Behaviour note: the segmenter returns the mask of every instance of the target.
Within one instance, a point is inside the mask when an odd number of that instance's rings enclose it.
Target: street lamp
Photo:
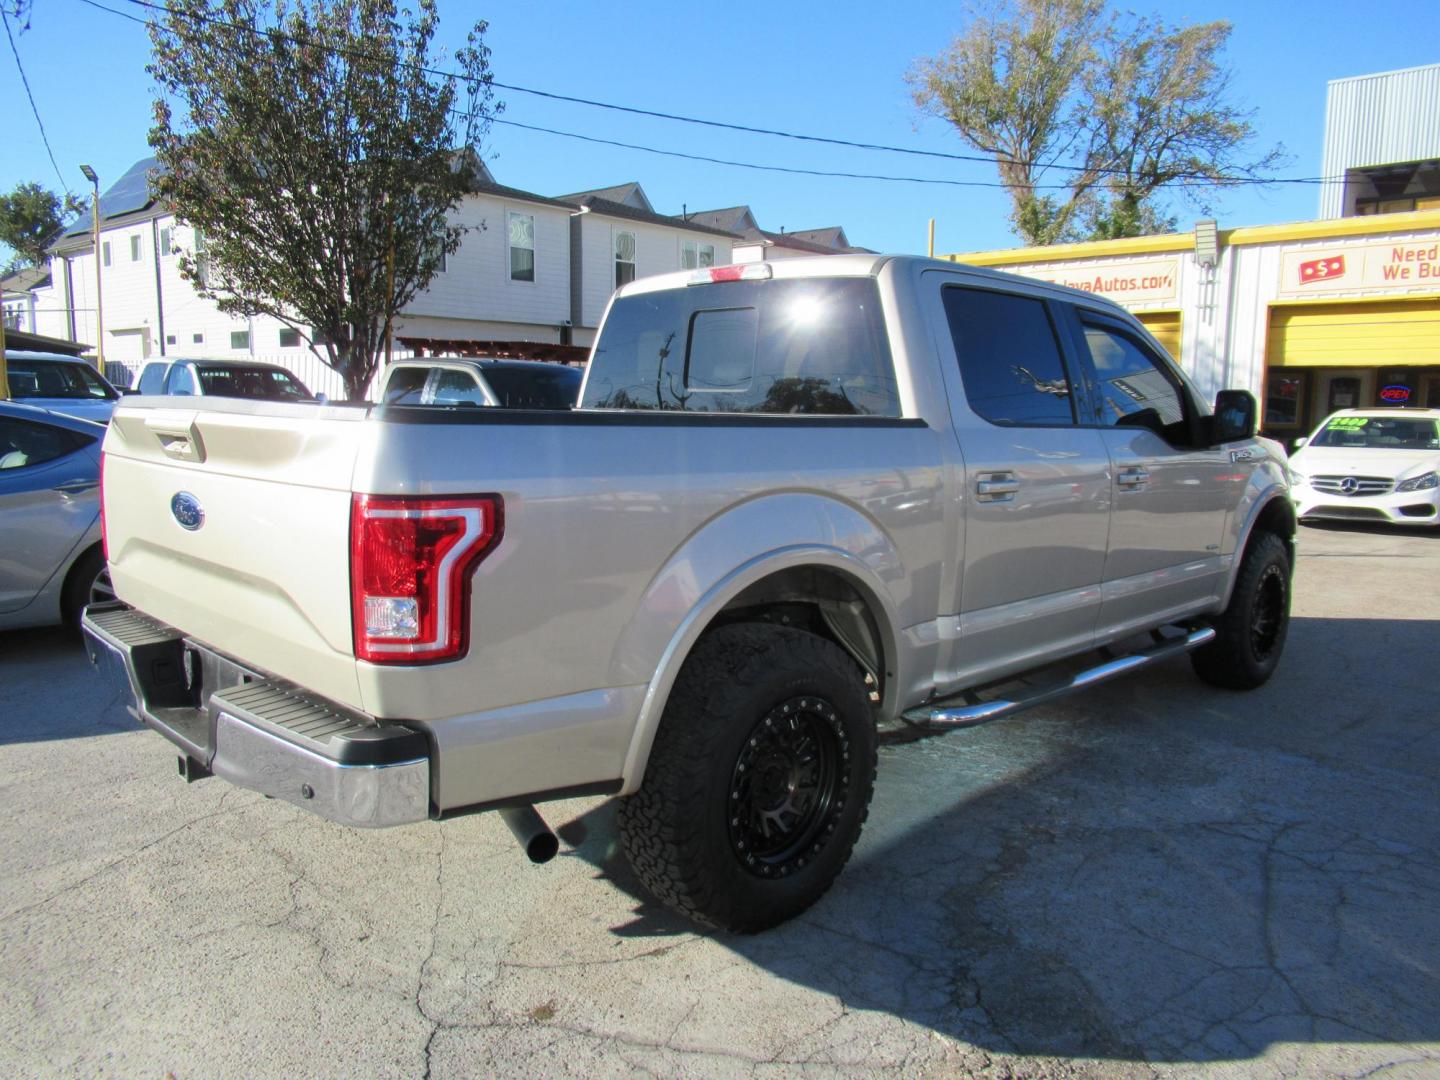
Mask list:
[[[91,166],[81,164],[80,171],[93,186],[92,214],[94,253],[96,267],[97,353],[97,367],[103,375],[105,369],[104,352],[102,267],[100,231],[100,194],[98,176]]]

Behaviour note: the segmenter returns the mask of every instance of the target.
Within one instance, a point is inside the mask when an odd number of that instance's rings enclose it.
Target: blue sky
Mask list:
[[[927,150],[971,153],[942,122],[918,115],[902,78],[915,57],[937,53],[963,26],[965,8],[959,4],[808,2],[697,4],[638,2],[604,6],[564,2],[473,5],[441,0],[442,37],[452,49],[479,12],[487,18],[495,79],[519,86],[740,124]],[[1008,202],[998,189],[795,176],[687,161],[496,125],[484,150],[499,182],[552,195],[638,179],[662,213],[749,203],[763,228],[795,230],[841,224],[855,243],[883,251],[924,252],[928,218],[937,219],[937,251],[958,252],[1016,245],[1006,223]],[[1228,54],[1235,100],[1255,110],[1260,143],[1283,143],[1292,158],[1284,176],[1319,175],[1326,80],[1440,61],[1434,0],[1393,0],[1382,9],[1318,0],[1299,5],[1276,0],[1174,0],[1134,9],[1184,24],[1223,17],[1235,25]],[[15,40],[64,180],[77,193],[87,190],[77,165],[92,163],[106,187],[147,151],[152,84],[144,69],[150,51],[143,27],[75,0],[35,0],[30,27]],[[506,120],[686,153],[779,166],[994,183],[994,165],[855,151],[632,116],[503,90]],[[31,179],[59,189],[7,44],[0,41],[0,94],[5,122],[0,191]],[[1316,217],[1318,190],[1298,183],[1225,194],[1215,208],[1222,228]],[[1199,214],[1183,203],[1176,208],[1183,228]],[[109,6],[144,15],[124,0],[100,0]]]

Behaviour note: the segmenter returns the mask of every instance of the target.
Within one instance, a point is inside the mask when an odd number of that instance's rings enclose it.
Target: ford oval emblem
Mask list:
[[[192,494],[183,491],[177,493],[172,497],[170,506],[173,517],[184,528],[191,531],[197,530],[204,524],[205,516],[204,511],[198,499]]]

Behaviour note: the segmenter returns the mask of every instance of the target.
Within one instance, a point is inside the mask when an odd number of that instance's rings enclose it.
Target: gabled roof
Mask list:
[[[684,213],[675,217],[688,223],[693,223],[744,235],[746,230],[758,230],[758,224],[749,206],[742,205],[728,208]]]
[[[51,283],[51,276],[48,266],[22,268],[0,278],[0,286],[5,292],[14,293],[28,292],[34,289],[48,287]]]
[[[653,214],[655,209],[637,181],[599,189],[578,192],[558,197],[566,201],[577,202],[590,198],[597,198]]]
[[[579,199],[566,197],[565,201],[570,205],[596,214],[660,225],[672,228],[737,239],[737,234],[654,212],[648,212],[592,195],[587,195]]]
[[[800,230],[787,234],[808,242],[819,244],[833,250],[847,250],[850,246],[849,242],[844,233],[843,227],[836,226],[807,230]]]
[[[472,192],[478,194],[487,194],[561,208],[572,213],[575,208],[573,204],[554,198],[492,182],[481,180],[474,185]]]
[[[756,230],[759,239],[754,242],[783,247],[812,254],[829,255],[837,254],[836,249],[808,240],[802,239],[798,234],[788,233],[776,233],[763,230]]]

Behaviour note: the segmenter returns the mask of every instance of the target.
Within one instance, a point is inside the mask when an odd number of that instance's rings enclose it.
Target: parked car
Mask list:
[[[580,369],[559,364],[533,361],[436,357],[396,361],[387,370],[378,399],[383,404],[499,407],[517,409],[567,409],[574,408],[583,376]]]
[[[113,599],[102,550],[99,505],[100,451],[105,425],[13,402],[0,402],[0,630],[65,622],[76,624],[85,604]]]
[[[6,359],[10,395],[12,399],[34,406],[77,418],[101,422],[107,421],[122,393],[99,373],[89,361],[67,355],[19,350],[6,350]]]
[[[1277,670],[1287,634],[1295,522],[1280,448],[1255,436],[1256,399],[1244,391],[1221,391],[1212,408],[1133,315],[1102,297],[1033,280],[921,258],[845,254],[651,276],[621,286],[604,316],[577,409],[551,412],[386,405],[364,412],[231,401],[178,417],[155,399],[126,399],[106,435],[106,524],[118,601],[86,610],[90,654],[132,694],[134,713],[178,748],[187,777],[215,774],[347,825],[384,826],[496,807],[536,862],[558,846],[532,804],[584,794],[619,794],[619,839],[638,878],[665,904],[707,926],[755,932],[813,904],[845,866],[866,817],[876,773],[878,725],[901,720],[933,730],[963,729],[1186,653],[1202,680],[1235,690],[1259,687]],[[1045,666],[1094,650],[1101,655],[1058,674]],[[1037,676],[1009,697],[996,684],[1033,671]]]
[[[312,400],[314,396],[299,379],[283,367],[254,361],[218,359],[174,359],[148,362],[142,370],[137,385],[138,394],[150,395],[213,396],[279,401]]]
[[[1413,526],[1440,526],[1440,410],[1411,408],[1346,409],[1330,415],[1308,439],[1297,440],[1297,449],[1290,457],[1292,496],[1300,518],[1371,521]]]

